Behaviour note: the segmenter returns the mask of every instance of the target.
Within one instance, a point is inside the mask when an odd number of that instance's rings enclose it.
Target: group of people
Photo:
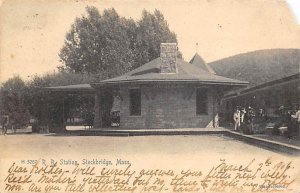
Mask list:
[[[279,130],[283,128],[287,128],[286,132],[285,132],[289,138],[293,136],[298,134],[300,129],[300,106],[298,105],[293,108],[288,108],[282,105],[282,106],[279,107],[278,112],[278,113],[280,117],[280,121],[277,123],[275,128]]]
[[[246,134],[252,134],[253,132],[253,126],[254,116],[255,118],[255,122],[257,123],[261,123],[267,121],[273,121],[268,118],[263,109],[258,109],[254,112],[253,108],[249,106],[248,108],[238,107],[237,106],[233,114],[234,128],[235,132],[236,131],[240,130]],[[274,134],[276,130],[277,134],[281,128],[287,128],[287,135],[290,136],[295,135],[299,132],[300,128],[300,107],[299,105],[292,108],[294,109],[283,107],[285,106],[280,106],[277,113],[279,116],[279,120],[273,120],[275,124],[274,129]]]
[[[253,131],[253,120],[255,115],[254,114],[253,108],[249,106],[246,110],[246,108],[238,107],[237,106],[233,115],[234,125],[234,130],[237,131],[241,129],[242,127],[243,131],[243,132],[251,134]]]

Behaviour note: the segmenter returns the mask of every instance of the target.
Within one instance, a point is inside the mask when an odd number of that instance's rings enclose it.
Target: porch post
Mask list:
[[[49,133],[49,129],[50,125],[49,124],[50,120],[49,105],[49,97],[50,93],[48,92],[44,93],[46,92],[43,93],[43,98],[45,102],[45,105],[41,107],[43,108],[42,115],[42,126],[43,124],[46,128]]]
[[[214,128],[218,128],[219,126],[219,102],[220,98],[219,98],[217,93],[214,93],[213,98],[213,126]]]
[[[214,115],[213,120],[213,126],[214,128],[218,128],[219,126],[219,120],[220,106],[221,100],[223,96],[223,91],[219,88],[217,88],[214,92],[213,107],[213,111]]]
[[[57,128],[58,130],[58,132],[65,132],[66,130],[66,122],[65,118],[66,120],[65,109],[65,93],[63,93],[61,97],[62,101],[62,121],[61,125]]]
[[[101,128],[102,126],[102,117],[100,113],[100,105],[101,95],[100,91],[96,91],[95,93],[95,97],[94,112],[94,128]]]
[[[62,116],[63,122],[62,123],[64,128],[66,126],[65,113],[65,95],[63,95],[62,98]]]

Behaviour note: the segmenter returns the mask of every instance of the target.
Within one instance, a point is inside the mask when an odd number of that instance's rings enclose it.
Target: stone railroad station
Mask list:
[[[84,93],[92,90],[95,95],[94,120],[94,129],[107,128],[111,126],[111,114],[116,112],[119,119],[119,128],[129,129],[192,128],[218,127],[218,116],[220,101],[224,94],[229,91],[247,86],[248,82],[232,79],[217,75],[212,68],[206,64],[202,58],[196,53],[189,63],[177,57],[177,43],[162,43],[160,57],[153,60],[121,76],[97,82],[90,83],[90,85],[74,85],[55,87],[49,87],[49,91],[65,91],[80,90]]]

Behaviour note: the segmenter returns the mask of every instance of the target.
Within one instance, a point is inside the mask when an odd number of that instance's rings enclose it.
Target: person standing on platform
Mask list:
[[[241,112],[240,110],[240,124],[242,125],[244,122],[244,117],[246,112],[245,108],[242,108]]]
[[[300,137],[300,105],[297,105],[296,110],[294,114],[295,115],[291,115],[292,118],[294,118],[292,122],[293,124],[293,132],[295,132],[299,139]]]
[[[247,134],[252,134],[253,132],[253,120],[255,115],[254,114],[252,107],[249,106],[246,113],[244,118],[245,124],[244,133]]]
[[[238,108],[236,108],[236,112],[235,110],[233,117],[234,121],[234,130],[237,131],[239,129],[240,125],[240,112]]]

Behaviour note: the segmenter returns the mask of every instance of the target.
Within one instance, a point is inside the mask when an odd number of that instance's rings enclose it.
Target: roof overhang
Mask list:
[[[298,73],[296,74],[279,79],[278,79],[261,84],[246,88],[241,89],[234,91],[231,92],[225,95],[224,98],[226,100],[240,96],[250,94],[257,91],[266,89],[267,88],[274,87],[280,85],[284,85],[289,84],[293,82],[295,82],[298,84],[300,89],[299,78],[300,80],[300,73]]]
[[[133,85],[143,85],[147,84],[151,85],[158,84],[183,84],[187,85],[188,84],[195,85],[199,84],[204,85],[214,85],[235,86],[243,87],[248,85],[248,82],[242,82],[244,81],[236,82],[222,82],[212,81],[206,80],[208,81],[190,80],[174,80],[164,79],[160,80],[157,79],[153,80],[138,80],[110,81],[95,82],[91,83],[91,86],[95,88],[110,86],[114,86]]]
[[[89,84],[79,84],[75,85],[68,85],[62,86],[46,87],[42,88],[46,91],[52,92],[56,92],[73,93],[94,93],[95,91],[95,89]]]

